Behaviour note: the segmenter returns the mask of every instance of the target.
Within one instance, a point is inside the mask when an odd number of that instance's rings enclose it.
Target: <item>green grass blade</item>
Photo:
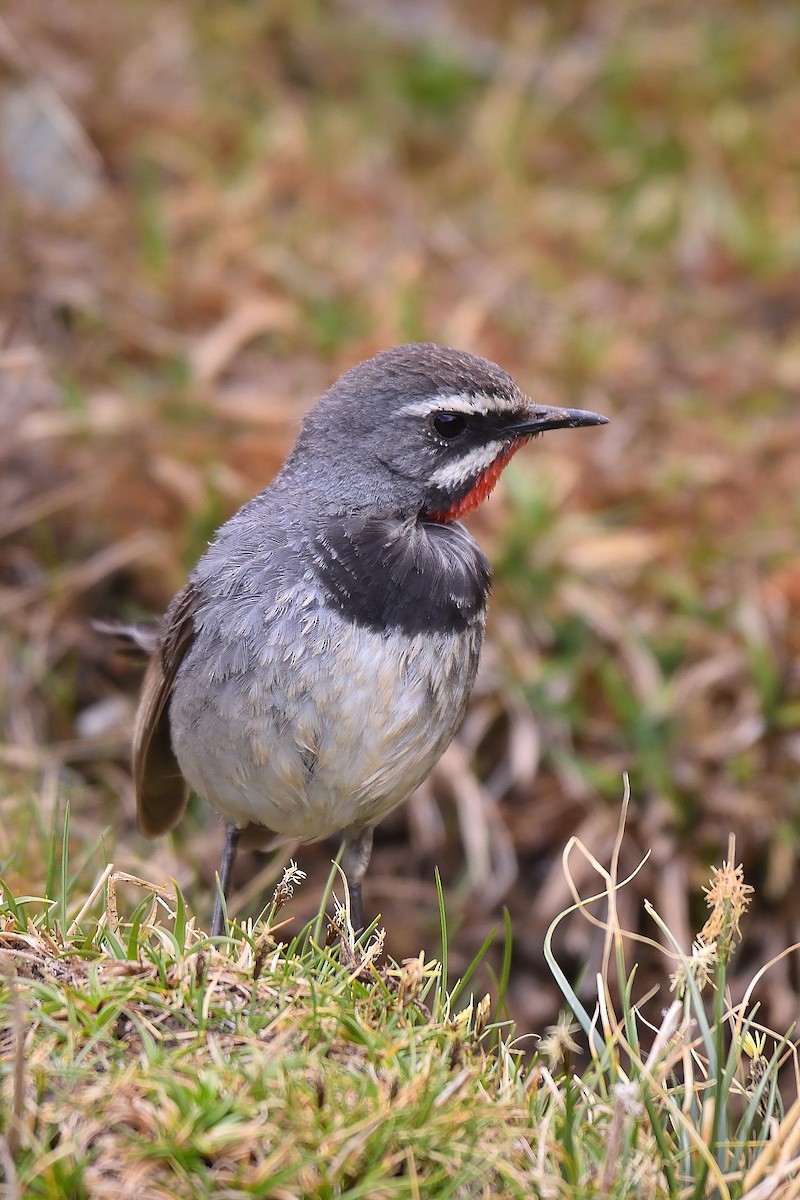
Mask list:
[[[440,1016],[450,1009],[447,997],[448,973],[448,943],[447,920],[443,888],[440,872],[436,867],[435,872],[435,882],[437,895],[440,927],[440,960],[441,968],[436,1000],[436,1015]]]

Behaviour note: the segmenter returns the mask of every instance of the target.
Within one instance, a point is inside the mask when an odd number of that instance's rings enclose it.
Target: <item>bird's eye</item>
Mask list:
[[[466,429],[467,423],[466,419],[462,414],[449,412],[443,412],[436,415],[433,419],[432,424],[434,429],[438,435],[446,439],[452,439],[458,436]]]

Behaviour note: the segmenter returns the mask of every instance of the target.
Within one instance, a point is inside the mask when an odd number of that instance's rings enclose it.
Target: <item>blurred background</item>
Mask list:
[[[618,902],[626,927],[654,937],[641,903],[649,897],[687,949],[704,919],[703,885],[734,831],[747,880],[757,889],[734,981],[799,939],[800,696],[800,8],[790,0],[685,2],[466,0],[253,0],[211,5],[195,0],[30,0],[4,10],[0,42],[0,870],[17,894],[41,890],[47,845],[69,799],[75,886],[89,886],[107,859],[159,883],[175,876],[206,923],[223,829],[197,804],[174,837],[149,845],[136,833],[127,749],[140,671],[92,629],[91,620],[159,614],[220,522],[273,476],[308,406],[343,369],[391,343],[426,339],[469,349],[500,362],[537,401],[596,409],[614,419],[608,429],[548,435],[517,458],[471,526],[497,566],[488,641],[475,698],[459,739],[421,792],[380,827],[365,894],[368,912],[382,912],[393,956],[439,952],[434,865],[443,871],[456,974],[509,907],[515,936],[509,1004],[523,1031],[540,1031],[559,1005],[541,954],[546,926],[570,901],[560,855],[572,834],[608,864],[617,830],[625,771],[633,798],[620,860],[623,874],[651,855]],[[558,933],[560,961],[571,978],[597,969],[603,934],[577,919]],[[764,1015],[780,1030],[796,1019],[800,981],[791,955],[767,975]],[[256,914],[275,868],[254,853],[241,855],[232,912]],[[293,903],[294,929],[316,909],[331,847],[298,850],[310,878]],[[670,968],[654,949],[633,946],[642,990]],[[596,874],[574,856],[575,883],[586,893],[600,889]],[[502,933],[489,958],[500,965]]]

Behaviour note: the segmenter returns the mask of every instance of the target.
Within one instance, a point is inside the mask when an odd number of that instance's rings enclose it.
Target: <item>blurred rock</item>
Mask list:
[[[75,718],[75,730],[82,738],[98,738],[116,735],[127,735],[132,721],[133,707],[129,699],[119,696],[109,696],[86,707]]]
[[[102,169],[98,153],[73,115],[54,92],[40,81],[30,80],[8,85],[0,95],[0,152],[5,170],[12,181],[31,198],[46,206],[68,213],[80,212],[96,200],[102,188]]]

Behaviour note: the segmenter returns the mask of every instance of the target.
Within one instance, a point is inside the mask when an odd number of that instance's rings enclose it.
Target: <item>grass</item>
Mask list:
[[[790,1199],[800,1190],[800,1101],[782,1107],[787,1071],[796,1093],[798,1066],[792,1041],[761,1028],[751,990],[735,1005],[728,994],[727,967],[738,945],[752,895],[731,852],[705,891],[709,916],[687,956],[651,905],[648,916],[674,966],[673,995],[655,1026],[647,1019],[634,970],[625,965],[632,938],[619,924],[616,899],[628,881],[617,877],[624,822],[611,864],[592,863],[602,882],[594,897],[577,897],[573,911],[590,915],[602,900],[605,947],[593,1012],[586,1009],[557,961],[552,944],[564,912],[550,929],[544,951],[569,1009],[528,1054],[518,1030],[500,1016],[507,979],[501,980],[494,1000],[468,993],[469,978],[447,981],[447,925],[442,907],[443,961],[386,959],[383,932],[373,928],[355,940],[344,910],[292,934],[281,910],[304,875],[291,864],[259,921],[231,925],[227,936],[212,940],[197,926],[179,889],[157,886],[106,865],[89,895],[75,895],[68,859],[69,815],[49,851],[45,897],[15,897],[6,884],[0,914],[0,1165],[9,1199],[43,1196],[388,1197],[628,1197]]]

